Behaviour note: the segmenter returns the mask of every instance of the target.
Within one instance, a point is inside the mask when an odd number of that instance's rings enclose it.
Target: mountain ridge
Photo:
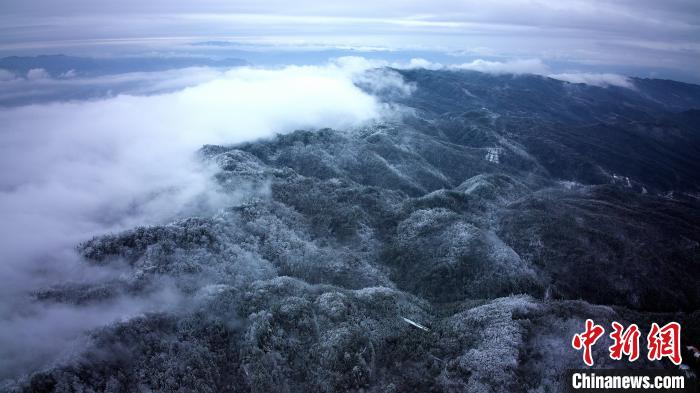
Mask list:
[[[487,75],[468,72],[393,70],[414,87],[412,94],[378,93],[383,102],[408,108],[399,119],[350,130],[301,130],[267,139],[228,146],[203,146],[200,157],[218,166],[217,183],[231,194],[245,185],[268,189],[211,217],[196,217],[94,238],[78,247],[88,265],[127,264],[128,270],[116,280],[87,288],[64,283],[36,294],[37,301],[62,303],[99,302],[120,296],[145,297],[170,282],[186,301],[171,310],[143,315],[91,332],[91,344],[74,359],[31,374],[12,388],[20,391],[87,389],[114,391],[191,389],[201,391],[358,391],[373,392],[430,391],[563,391],[561,372],[581,365],[580,353],[570,348],[571,338],[589,317],[606,326],[612,321],[643,326],[675,320],[683,325],[683,342],[691,346],[700,336],[700,216],[697,115],[700,99],[700,86],[689,90],[676,102],[665,104],[632,96],[640,91],[572,85],[540,77]],[[607,335],[593,350],[597,368],[673,368],[666,362],[615,362],[607,356]],[[631,104],[607,104],[628,96]],[[405,317],[425,327],[427,331],[405,322]]]

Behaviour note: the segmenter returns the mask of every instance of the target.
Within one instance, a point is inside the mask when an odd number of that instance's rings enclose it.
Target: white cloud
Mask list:
[[[202,70],[205,82],[173,93],[148,96],[123,95],[103,100],[32,105],[0,110],[0,167],[4,168],[0,178],[0,277],[0,315],[6,316],[30,290],[63,280],[72,280],[74,270],[85,269],[73,250],[76,244],[93,236],[142,224],[158,224],[180,214],[207,214],[232,202],[229,194],[223,195],[211,179],[212,172],[193,156],[202,144],[231,144],[305,128],[335,127],[340,128],[357,126],[382,116],[388,109],[355,85],[354,81],[371,64],[347,57],[325,66],[287,67],[276,69],[237,68],[223,73]],[[62,83],[82,83],[77,76]],[[0,347],[7,338],[0,334]],[[389,84],[401,84],[397,78]],[[366,83],[377,82],[367,78]]]
[[[599,87],[616,86],[633,89],[634,85],[631,79],[623,75],[608,73],[566,73],[550,74],[548,65],[539,59],[514,60],[501,62],[497,61],[489,61],[478,59],[471,62],[455,65],[444,66],[438,63],[434,63],[424,59],[418,58],[413,58],[408,64],[392,63],[392,67],[403,69],[413,69],[417,68],[434,70],[443,69],[452,69],[469,70],[495,74],[526,74],[545,75],[551,78],[572,83],[581,83]]]
[[[77,74],[76,70],[72,69],[69,70],[65,72],[60,75],[61,78],[73,78],[77,76]]]
[[[50,77],[49,73],[45,70],[41,68],[33,68],[35,69],[30,69],[27,73],[27,79],[31,80],[46,79],[50,78]]]
[[[380,116],[383,109],[377,101],[354,85],[352,78],[364,68],[361,64],[336,63],[321,67],[288,67],[276,70],[247,68],[234,69],[204,83],[174,93],[150,96],[119,96],[105,100],[25,106],[0,111],[3,132],[0,136],[0,167],[13,169],[0,176],[0,249],[5,260],[42,257],[62,247],[72,247],[76,241],[101,231],[133,225],[133,220],[151,222],[167,218],[188,202],[210,189],[205,170],[191,158],[196,149],[207,143],[236,143],[301,128],[332,127],[340,128],[353,126]],[[134,212],[133,203],[140,205]]]
[[[609,73],[562,73],[558,74],[548,74],[550,78],[556,79],[572,83],[581,83],[599,87],[616,86],[633,89],[635,88],[633,82],[627,77],[622,75]]]
[[[442,64],[434,62],[421,58],[412,58],[407,64],[397,63],[392,64],[393,67],[401,69],[419,69],[438,70],[444,68]]]
[[[481,59],[477,59],[468,63],[445,65],[420,58],[412,58],[408,64],[396,63],[392,64],[393,67],[404,69],[413,69],[417,68],[433,70],[445,69],[462,70],[468,70],[494,74],[544,74],[549,71],[549,67],[540,59],[519,59],[504,61],[490,61]]]
[[[541,59],[527,59],[506,61],[502,62],[496,61],[489,61],[478,59],[469,63],[465,63],[451,66],[451,68],[457,69],[477,71],[495,74],[543,74],[548,72],[549,68]]]

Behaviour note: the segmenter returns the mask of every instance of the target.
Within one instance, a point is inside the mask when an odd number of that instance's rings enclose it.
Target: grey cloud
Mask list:
[[[575,0],[566,2],[549,0],[529,1],[455,2],[443,0],[430,2],[392,0],[387,2],[322,2],[303,0],[290,6],[288,2],[276,1],[255,2],[251,1],[233,2],[214,1],[194,2],[128,2],[115,5],[76,0],[59,6],[13,1],[5,5],[6,13],[0,19],[3,52],[24,48],[73,48],[86,45],[139,45],[143,48],[165,48],[182,42],[236,37],[241,42],[289,44],[300,43],[346,46],[364,46],[461,51],[486,47],[494,55],[513,58],[540,58],[548,60],[590,61],[609,64],[639,63],[649,67],[655,64],[696,74],[688,63],[689,58],[697,64],[700,54],[696,44],[700,38],[700,7],[696,2],[679,0],[666,2],[610,0],[592,2]],[[625,46],[623,54],[609,49],[609,45]]]
[[[82,306],[67,304],[52,304],[30,303],[22,304],[22,311],[9,315],[5,313],[0,322],[0,363],[0,379],[12,377],[29,369],[37,369],[48,366],[64,358],[68,358],[80,352],[86,343],[87,337],[83,336],[83,332],[118,321],[127,320],[147,312],[156,312],[170,309],[182,300],[181,294],[174,288],[165,285],[158,290],[142,298],[121,297],[105,303]]]
[[[9,81],[15,79],[17,76],[12,72],[7,70],[1,69],[0,70],[0,82],[5,81]]]

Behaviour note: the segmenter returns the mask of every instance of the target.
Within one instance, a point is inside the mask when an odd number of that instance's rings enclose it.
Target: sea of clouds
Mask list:
[[[301,129],[332,127],[342,129],[363,125],[387,114],[390,109],[354,84],[358,78],[366,83],[401,83],[400,79],[369,80],[361,74],[374,65],[360,58],[344,58],[319,66],[290,66],[271,69],[244,67],[227,70],[191,69],[169,72],[170,82],[159,73],[104,77],[92,83],[138,78],[139,88],[152,94],[122,94],[98,99],[61,101],[0,109],[0,218],[0,281],[0,359],[7,359],[0,366],[8,374],[54,359],[86,330],[151,310],[160,310],[179,299],[167,286],[148,299],[121,299],[98,307],[42,304],[30,301],[32,292],[64,281],[91,282],[109,279],[121,274],[118,268],[93,267],[82,262],[75,249],[76,245],[93,237],[142,225],[162,224],[179,217],[197,215],[206,216],[251,195],[243,184],[240,193],[223,192],[213,178],[214,168],[207,166],[196,153],[203,144],[234,144]],[[91,83],[78,77],[55,81],[37,71],[26,83],[35,87]],[[166,93],[154,94],[164,83],[181,89]]]
[[[0,289],[0,359],[9,359],[0,365],[5,372],[0,379],[50,361],[74,346],[84,331],[148,311],[165,309],[181,299],[168,284],[148,298],[123,298],[98,306],[46,305],[32,301],[32,292],[63,282],[100,282],[122,274],[118,266],[100,267],[86,265],[76,253],[76,245],[95,236],[117,232],[137,226],[163,224],[180,217],[207,216],[264,190],[252,190],[241,184],[240,192],[224,192],[212,178],[216,169],[202,161],[196,151],[205,144],[232,144],[269,137],[298,129],[353,128],[396,115],[398,109],[379,102],[372,92],[410,94],[415,87],[404,83],[400,75],[389,70],[365,72],[378,67],[468,70],[500,74],[540,74],[571,82],[602,86],[632,87],[628,79],[612,74],[570,74],[550,75],[548,66],[536,58],[501,62],[478,60],[468,63],[446,66],[419,58],[398,64],[346,56],[318,66],[287,66],[271,68],[239,67],[226,70],[203,67],[85,77],[77,73],[55,76],[37,68],[22,77],[8,72],[0,73],[0,84],[7,89],[1,99],[27,98],[32,104],[0,108],[0,218],[0,278],[5,284]]]

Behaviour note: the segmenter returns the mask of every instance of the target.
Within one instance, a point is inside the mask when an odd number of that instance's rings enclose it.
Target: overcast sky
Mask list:
[[[620,65],[674,70],[697,76],[700,63],[700,0],[626,0],[580,1],[540,0],[450,1],[446,0],[416,1],[383,0],[327,1],[297,0],[293,1],[211,0],[198,1],[134,0],[111,2],[88,0],[47,1],[31,0],[4,0],[0,6],[0,54],[24,53],[28,50],[51,53],[77,51],[85,47],[139,46],[161,50],[167,46],[205,40],[223,40],[257,44],[331,46],[412,50],[434,50],[477,57],[536,58],[549,62],[562,61],[591,65]]]

